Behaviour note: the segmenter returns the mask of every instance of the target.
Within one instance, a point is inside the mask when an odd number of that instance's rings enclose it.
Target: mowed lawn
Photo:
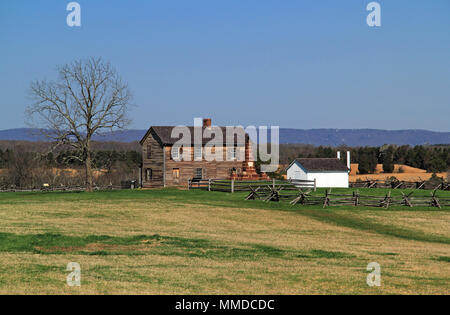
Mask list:
[[[341,207],[324,209],[320,207],[294,206],[284,203],[245,201],[242,193],[231,194],[214,192],[167,190],[138,190],[86,193],[0,193],[0,294],[450,294],[450,209],[396,207],[391,209]],[[382,287],[369,287],[366,282],[367,265],[373,261],[381,264]],[[69,287],[66,283],[68,262],[78,262],[81,267],[81,287]],[[385,190],[359,190],[367,194],[386,194]],[[440,196],[450,196],[449,192],[439,192]],[[429,196],[430,192],[418,192]]]

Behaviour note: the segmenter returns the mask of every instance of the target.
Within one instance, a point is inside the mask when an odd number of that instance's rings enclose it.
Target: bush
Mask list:
[[[433,173],[431,178],[427,181],[433,184],[438,184],[444,182],[444,178],[437,176],[437,174],[435,173]]]

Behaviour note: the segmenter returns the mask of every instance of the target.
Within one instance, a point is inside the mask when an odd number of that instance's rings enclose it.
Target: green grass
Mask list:
[[[91,235],[82,237],[57,234],[19,235],[8,233],[0,233],[0,252],[26,252],[44,255],[71,254],[97,256],[120,255],[142,255],[146,254],[166,256],[193,257],[201,257],[216,260],[254,260],[265,258],[293,259],[300,258],[347,258],[355,256],[339,252],[330,252],[321,250],[301,251],[287,250],[262,244],[240,244],[233,246],[203,239],[192,239],[154,235],[142,235],[130,237],[118,237],[102,235]],[[89,251],[89,246],[94,244],[98,247],[109,244],[108,249]],[[133,245],[142,245],[138,252]],[[120,251],[113,246],[120,246]]]
[[[436,259],[437,261],[446,262],[450,262],[450,257],[448,256],[441,256]]]
[[[435,243],[450,244],[450,237],[428,234],[416,230],[403,228],[393,224],[382,224],[374,222],[369,219],[359,218],[355,215],[351,215],[337,212],[332,210],[324,210],[320,211],[312,210],[300,210],[299,214],[324,222],[359,230],[364,231],[410,240]]]
[[[136,200],[141,200],[146,199],[150,196],[154,199],[170,199],[175,201],[188,202],[202,202],[215,201],[215,203],[238,206],[235,202],[240,202],[239,206],[246,203],[243,199],[249,193],[243,192],[238,192],[233,194],[220,192],[209,192],[198,190],[187,191],[174,189],[161,189],[157,190],[126,190],[104,191],[88,193],[84,192],[15,192],[0,193],[0,204],[17,204],[30,202],[37,203],[42,203],[64,201],[113,201],[128,200],[132,198]],[[331,193],[344,194],[350,194],[354,191],[358,190],[363,195],[370,195],[384,197],[389,191],[389,189],[366,189],[368,188],[356,189],[334,188]],[[391,190],[392,196],[401,196],[402,192],[406,194],[414,191],[413,196],[418,196],[430,197],[430,191],[405,189],[406,190]],[[326,189],[320,188],[315,192],[310,193],[314,196],[324,196]],[[450,198],[450,191],[440,191],[436,194],[441,197]]]
[[[320,250],[311,250],[308,254],[299,256],[303,258],[315,259],[320,258],[333,259],[354,258],[355,258],[355,255],[347,254],[349,253]]]
[[[33,234],[23,235],[19,235],[11,233],[0,233],[0,252],[27,252],[43,254],[60,254],[69,252],[84,254],[88,253],[81,250],[76,250],[77,248],[81,248],[90,244],[119,245],[134,245],[139,244],[143,240],[158,241],[161,237],[157,235],[150,236],[116,237],[101,235],[77,236],[73,236],[51,233],[32,235]],[[91,252],[90,254],[96,253],[98,252]]]
[[[64,192],[0,193],[0,204],[21,204],[30,202],[37,203],[78,201],[117,202],[131,199],[137,201],[144,200],[151,196],[154,201],[170,200],[171,203],[182,205],[186,203],[225,207],[255,209],[290,211],[294,211],[298,214],[324,222],[370,232],[411,240],[439,243],[450,244],[450,237],[435,235],[430,235],[411,229],[400,228],[394,225],[376,223],[367,219],[348,214],[349,209],[355,214],[362,211],[399,211],[418,211],[449,212],[450,206],[440,209],[428,207],[393,207],[389,209],[379,208],[339,206],[324,209],[320,206],[292,206],[285,202],[278,202],[248,201],[244,200],[247,193],[240,192],[236,193],[208,192],[196,190],[186,191],[172,189],[147,191],[143,190],[127,190],[86,193],[82,192],[70,193]],[[390,189],[358,189],[359,193],[381,196],[385,196]],[[335,188],[333,192],[350,194],[354,189]],[[401,196],[402,192],[407,193],[413,190],[392,190],[392,196]],[[414,194],[418,196],[429,196],[430,191],[418,190]],[[450,191],[441,191],[437,194],[444,197],[450,197]],[[318,189],[313,195],[323,195],[326,189]],[[66,213],[53,213],[54,216],[66,217],[71,215]],[[90,214],[89,218],[103,217],[103,214]],[[339,210],[346,210],[345,213]]]
[[[448,227],[450,209],[394,207],[390,209],[359,207],[330,207],[292,206],[285,202],[245,201],[246,193],[228,193],[168,189],[162,190],[110,191],[88,193],[0,193],[0,293],[84,293],[88,294],[153,293],[223,294],[376,293],[447,293],[450,273],[446,271],[449,257],[443,255],[449,250],[450,238]],[[76,292],[65,286],[65,266],[72,261],[81,262],[83,273],[83,287]],[[383,289],[370,288],[365,285],[365,267],[372,261],[380,262],[383,272]],[[388,189],[360,189],[360,193],[384,196]],[[335,189],[335,193],[349,193],[353,190]],[[417,194],[428,196],[430,192],[418,190]],[[438,192],[442,196],[450,196],[450,192]],[[314,193],[323,196],[324,189]],[[392,192],[401,195],[400,191]]]

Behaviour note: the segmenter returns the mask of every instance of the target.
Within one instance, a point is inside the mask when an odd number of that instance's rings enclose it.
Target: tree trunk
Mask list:
[[[88,146],[86,154],[85,166],[86,168],[86,191],[88,192],[92,192],[93,190],[93,178],[92,165],[91,154],[89,146]]]

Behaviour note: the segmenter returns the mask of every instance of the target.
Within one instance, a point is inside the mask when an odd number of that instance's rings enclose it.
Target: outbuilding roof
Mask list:
[[[341,171],[349,171],[347,167],[342,160],[335,158],[300,158],[293,161],[288,168],[289,168],[297,161],[306,171],[311,172],[318,172]]]

